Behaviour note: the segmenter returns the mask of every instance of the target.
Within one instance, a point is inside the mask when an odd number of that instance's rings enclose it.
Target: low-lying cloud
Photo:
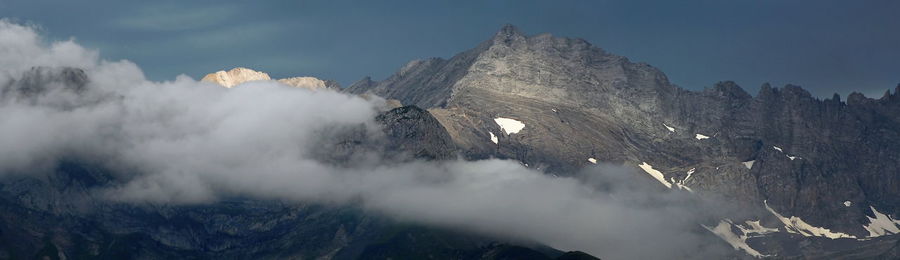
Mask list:
[[[663,190],[631,169],[606,164],[586,169],[574,178],[551,177],[508,160],[388,162],[370,159],[339,166],[321,162],[315,155],[330,132],[363,126],[376,139],[379,127],[373,120],[378,112],[379,102],[332,91],[313,91],[289,87],[273,82],[251,82],[230,90],[182,76],[166,82],[146,81],[139,67],[128,61],[101,61],[95,51],[88,50],[71,41],[46,43],[32,27],[0,21],[0,85],[17,80],[34,66],[82,68],[90,79],[84,91],[76,92],[56,87],[27,98],[7,91],[0,100],[0,175],[27,174],[53,165],[63,158],[79,158],[116,170],[122,183],[96,190],[111,200],[128,203],[212,203],[224,197],[237,196],[336,205],[358,205],[372,212],[414,222],[540,242],[565,250],[582,250],[608,259],[645,259],[674,258],[719,253],[715,240],[705,235],[698,225],[702,217],[691,196]]]

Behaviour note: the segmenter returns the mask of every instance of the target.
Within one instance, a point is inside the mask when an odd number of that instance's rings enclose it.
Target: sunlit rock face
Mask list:
[[[272,80],[267,73],[257,71],[245,68],[239,67],[226,71],[220,71],[208,74],[202,78],[202,81],[215,83],[225,87],[230,88],[243,83],[251,81]]]
[[[291,86],[301,88],[306,88],[314,90],[327,88],[326,81],[313,77],[293,77],[291,78],[279,79],[278,82]]]
[[[273,80],[267,73],[253,70],[247,68],[239,67],[226,71],[220,71],[208,74],[202,78],[202,81],[215,83],[227,88],[231,88],[246,82],[257,81],[262,81]],[[314,90],[329,88],[340,89],[336,82],[323,80],[313,77],[303,77],[293,77],[281,79],[277,79],[278,82],[289,86]]]

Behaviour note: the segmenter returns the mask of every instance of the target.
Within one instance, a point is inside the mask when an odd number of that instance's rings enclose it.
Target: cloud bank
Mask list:
[[[363,157],[348,166],[324,163],[316,155],[337,131],[361,128],[373,138],[378,138],[379,128],[373,120],[381,103],[332,91],[313,91],[288,87],[275,82],[251,82],[229,90],[181,75],[171,81],[155,82],[146,80],[140,68],[128,61],[102,61],[97,53],[70,41],[46,43],[33,28],[0,20],[0,83],[5,89],[0,99],[0,162],[0,175],[33,174],[62,160],[74,158],[104,165],[119,174],[119,184],[97,190],[116,203],[213,203],[222,198],[234,196],[323,204],[360,206],[371,212],[413,222],[539,242],[564,250],[582,250],[607,259],[643,259],[682,258],[721,254],[717,242],[697,225],[706,217],[694,197],[661,189],[632,169],[603,164],[585,170],[572,178],[551,177],[508,160],[389,162]],[[84,91],[73,91],[60,84],[51,84],[42,92],[24,95],[12,87],[37,65],[50,68],[73,67],[83,69],[89,78]]]

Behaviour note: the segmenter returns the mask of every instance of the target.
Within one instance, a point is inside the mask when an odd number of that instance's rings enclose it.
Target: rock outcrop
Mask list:
[[[384,126],[385,132],[389,139],[393,141],[387,146],[388,151],[404,151],[409,153],[416,158],[427,159],[433,160],[438,159],[446,160],[455,158],[456,147],[446,129],[427,111],[414,106],[405,106],[392,109],[378,116],[375,120]]]

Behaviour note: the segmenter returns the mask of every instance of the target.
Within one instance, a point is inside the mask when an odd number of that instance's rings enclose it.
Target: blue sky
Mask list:
[[[243,66],[265,71],[276,77],[307,75],[336,80],[345,86],[367,75],[379,80],[388,76],[409,60],[430,57],[449,57],[487,39],[504,24],[511,23],[530,35],[547,32],[560,36],[583,38],[608,51],[659,67],[677,84],[688,89],[701,89],[722,80],[734,80],[754,95],[761,83],[768,82],[778,86],[788,83],[800,85],[819,96],[827,97],[836,92],[844,96],[853,90],[877,97],[900,82],[900,1],[788,1],[750,0],[714,1],[568,1],[411,1],[126,1],[0,0],[0,16],[41,26],[44,33],[54,39],[74,38],[83,45],[100,50],[103,57],[109,59],[127,59],[138,63],[152,80],[166,80],[183,73],[196,78],[213,71]]]

